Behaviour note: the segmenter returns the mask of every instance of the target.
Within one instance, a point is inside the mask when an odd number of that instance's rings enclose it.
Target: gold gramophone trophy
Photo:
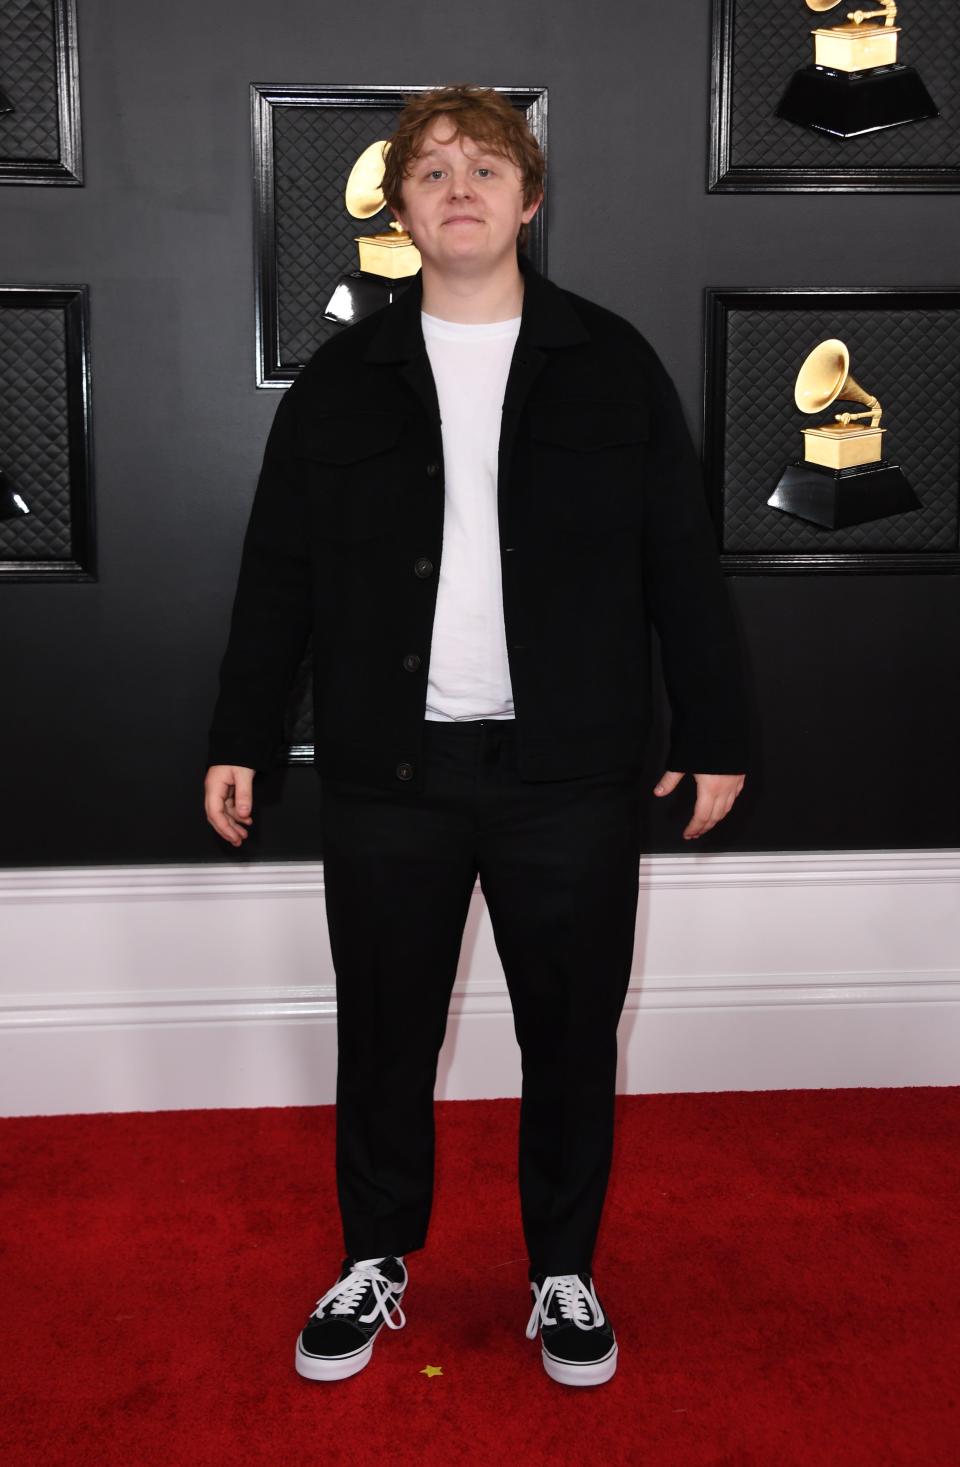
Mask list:
[[[851,374],[848,348],[840,339],[830,338],[813,349],[804,360],[796,379],[794,395],[798,409],[806,413],[820,412],[838,400],[863,404],[866,411],[837,413],[832,421],[802,430],[805,445],[804,462],[788,464],[767,504],[774,508],[827,528],[840,529],[919,508],[920,503],[899,466],[882,459],[882,436],[887,430],[879,426],[882,409],[877,398],[863,389]]]
[[[898,11],[895,0],[879,0],[879,8],[846,11],[844,23],[813,29],[814,61],[794,73],[774,113],[779,117],[841,139],[938,116],[940,114],[916,70],[898,61],[898,39],[902,28],[893,24]],[[807,7],[818,13],[834,9],[841,0],[806,0]]]
[[[323,313],[325,318],[342,325],[352,324],[393,301],[421,268],[421,257],[409,234],[394,220],[385,232],[354,237],[359,248],[359,268],[341,276]],[[382,182],[389,141],[377,141],[368,146],[352,166],[345,190],[345,206],[353,218],[368,219],[384,208]]]

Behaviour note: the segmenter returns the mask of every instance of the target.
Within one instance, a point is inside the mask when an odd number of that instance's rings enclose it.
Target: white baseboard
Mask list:
[[[326,933],[321,862],[218,865],[0,870],[3,952],[0,982],[0,1115],[330,1103],[334,1099],[336,1050],[334,978]],[[642,861],[633,977],[621,1024],[619,1089],[625,1093],[960,1084],[960,850],[648,857]],[[471,903],[438,1078],[438,1098],[471,1098],[519,1094],[520,1066],[509,1001],[480,888]]]

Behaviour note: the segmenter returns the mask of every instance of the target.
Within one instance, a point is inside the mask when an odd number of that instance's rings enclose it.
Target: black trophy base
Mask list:
[[[415,276],[409,276],[394,280],[367,272],[356,270],[341,276],[323,313],[324,318],[344,326],[353,324],[394,301],[408,287]]]
[[[29,514],[31,511],[21,496],[14,491],[4,471],[0,469],[0,520],[7,520]]]
[[[812,63],[794,73],[775,111],[778,117],[841,139],[939,116],[939,112],[919,75],[912,67],[896,63],[890,66],[852,73],[838,72]]]
[[[809,463],[793,463],[786,467],[774,492],[767,502],[773,508],[828,529],[841,529],[917,509],[921,504],[899,466],[881,460],[876,463],[838,470]]]

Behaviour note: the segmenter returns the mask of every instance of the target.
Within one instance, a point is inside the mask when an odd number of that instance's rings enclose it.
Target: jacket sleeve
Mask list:
[[[262,771],[281,763],[284,745],[284,714],[293,681],[305,651],[311,623],[311,593],[305,496],[298,478],[292,451],[296,383],[281,397],[269,435],[245,537],[226,650],[220,668],[219,689],[209,733],[208,764],[238,764]]]
[[[643,572],[647,610],[660,638],[663,672],[672,715],[667,769],[698,773],[745,773],[749,762],[744,671],[736,626],[707,506],[700,463],[687,428],[677,390],[656,354],[651,352],[651,420],[644,488]]]

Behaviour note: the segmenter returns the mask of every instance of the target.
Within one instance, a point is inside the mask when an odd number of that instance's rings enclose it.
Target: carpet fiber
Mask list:
[[[311,1383],[295,1375],[295,1338],[317,1298],[335,1281],[342,1254],[334,1187],[332,1107],[178,1112],[0,1119],[0,1219],[3,1389],[0,1454],[4,1467],[273,1467],[336,1464],[640,1464],[644,1467],[955,1467],[960,1460],[960,1088],[916,1088],[622,1096],[612,1179],[595,1262],[595,1281],[619,1337],[620,1370],[608,1385],[576,1391],[546,1378],[536,1342],[523,1337],[531,1302],[515,1184],[518,1101],[442,1102],[437,1105],[437,1192],[427,1248],[408,1257],[407,1328],[378,1337],[371,1366],[347,1382]]]

